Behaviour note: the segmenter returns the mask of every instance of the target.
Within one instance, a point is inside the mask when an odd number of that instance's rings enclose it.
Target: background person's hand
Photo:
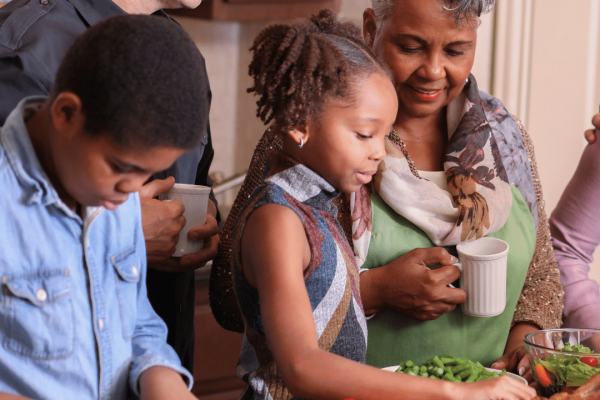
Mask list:
[[[160,194],[166,192],[172,188],[175,182],[174,178],[170,177],[164,180],[154,180],[144,185],[139,192],[140,196],[142,215],[142,223],[146,247],[146,251],[148,263],[162,262],[168,259],[175,251],[179,233],[183,228],[185,224],[185,218],[183,217],[184,207],[180,201],[176,200],[166,202],[154,198]]]
[[[505,369],[508,371],[519,375],[526,379],[531,384],[534,380],[533,374],[531,370],[528,356],[524,346],[521,346],[505,354],[493,363],[491,367],[495,369]]]
[[[385,309],[392,309],[412,318],[420,320],[434,320],[444,313],[454,310],[457,305],[463,303],[466,299],[466,291],[448,287],[453,282],[460,277],[460,270],[453,265],[457,260],[442,247],[415,249],[384,266],[366,271],[361,274],[361,295],[366,315]],[[433,269],[428,268],[432,264],[441,264]]]
[[[182,272],[194,270],[202,267],[216,256],[219,242],[219,228],[215,217],[209,212],[206,217],[206,221],[205,225],[193,228],[188,233],[189,240],[204,240],[203,248],[195,253],[185,255],[181,257],[172,257],[157,263],[148,263],[149,268],[162,271],[171,272]],[[209,200],[209,207],[213,203]]]
[[[596,140],[597,135],[600,134],[600,113],[594,115],[592,119],[592,123],[595,127],[595,129],[589,129],[585,131],[584,135],[589,144],[593,144]]]

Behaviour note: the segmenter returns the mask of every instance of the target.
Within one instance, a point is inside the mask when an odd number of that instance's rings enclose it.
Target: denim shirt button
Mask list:
[[[2,279],[2,283],[5,284],[8,282],[8,278],[7,276],[3,276]]]
[[[103,319],[99,319],[98,322],[98,326],[100,330],[103,330],[104,326],[104,322]]]
[[[36,297],[39,301],[44,302],[47,298],[47,293],[45,290],[40,288],[41,289],[38,289],[36,293]]]
[[[131,268],[133,275],[137,276],[138,274],[138,270],[134,264],[131,264]]]

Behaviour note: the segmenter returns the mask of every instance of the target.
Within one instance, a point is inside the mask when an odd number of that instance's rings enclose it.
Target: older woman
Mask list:
[[[366,314],[375,314],[369,321],[368,363],[382,367],[410,359],[419,363],[435,355],[448,353],[481,361],[485,364],[508,368],[524,374],[528,367],[522,345],[523,334],[537,329],[560,327],[562,307],[562,290],[553,254],[531,142],[519,122],[512,117],[499,100],[478,90],[475,79],[470,73],[475,53],[479,16],[493,5],[493,0],[372,0],[373,8],[365,10],[363,31],[366,42],[393,72],[400,109],[387,146],[388,155],[378,171],[372,186],[363,188],[348,204],[341,204],[339,217],[353,243],[355,254],[365,270],[361,275],[361,294]],[[465,291],[448,287],[461,273],[452,263],[456,244],[483,236],[499,237],[509,243],[506,311],[497,317],[477,318],[464,315],[456,306],[466,299]],[[235,307],[227,307],[227,293],[232,291],[227,275],[231,226],[239,208],[258,181],[267,151],[281,145],[266,133],[258,145],[249,172],[222,235],[222,245],[211,279],[211,304],[216,317],[226,327],[235,329]],[[441,263],[439,268],[431,269],[426,266]]]

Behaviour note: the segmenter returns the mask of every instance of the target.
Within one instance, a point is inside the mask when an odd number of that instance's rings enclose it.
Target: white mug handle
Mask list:
[[[458,267],[458,268],[461,272],[462,274],[462,265],[460,261],[454,264],[452,264]],[[450,284],[446,285],[451,288],[457,288],[454,285]]]

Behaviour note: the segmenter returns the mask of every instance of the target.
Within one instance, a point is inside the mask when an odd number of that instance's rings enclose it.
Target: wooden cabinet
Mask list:
[[[324,8],[329,8],[337,12],[340,10],[340,0],[204,0],[196,9],[190,10],[179,9],[166,11],[170,14],[178,16],[183,16],[213,20],[230,21],[251,21],[266,20],[289,19],[301,17],[307,17],[315,13]]]
[[[236,376],[236,368],[240,353],[242,338],[242,334],[227,331],[220,327],[214,318],[210,308],[208,294],[208,278],[204,273],[196,278],[195,336],[194,381],[193,393],[201,400],[235,400],[247,385]]]

